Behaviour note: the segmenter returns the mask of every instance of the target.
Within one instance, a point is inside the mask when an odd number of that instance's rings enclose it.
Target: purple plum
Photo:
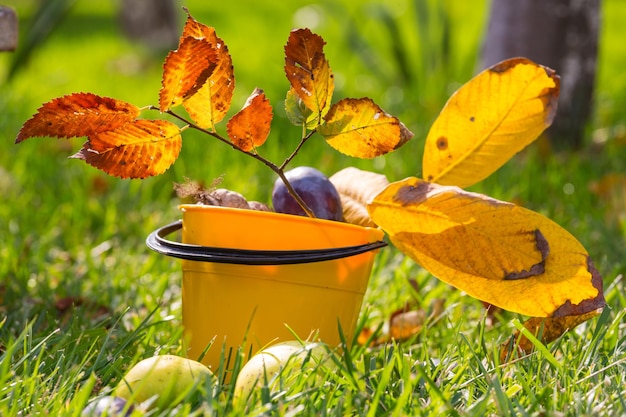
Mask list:
[[[340,195],[335,187],[323,173],[316,169],[311,167],[301,166],[285,172],[285,176],[296,192],[313,212],[317,218],[329,220],[342,221],[343,215]],[[305,212],[296,201],[289,193],[280,177],[275,182],[272,194],[272,203],[276,212],[295,215],[306,216]]]

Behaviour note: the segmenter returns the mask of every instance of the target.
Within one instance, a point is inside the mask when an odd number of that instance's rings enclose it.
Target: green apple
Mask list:
[[[213,375],[209,369],[200,362],[174,355],[161,355],[144,359],[131,368],[115,389],[113,395],[134,403],[142,403],[150,399],[152,401],[146,405],[148,409],[155,408],[163,408],[174,405],[183,398],[185,394],[195,385],[200,384]]]
[[[307,371],[315,372],[333,364],[331,351],[325,344],[316,342],[302,342],[293,340],[271,345],[252,357],[242,368],[237,377],[234,394],[235,399],[246,399],[254,388],[268,385],[271,390],[276,389],[279,378],[279,373],[283,388],[294,382],[294,378],[298,373]]]

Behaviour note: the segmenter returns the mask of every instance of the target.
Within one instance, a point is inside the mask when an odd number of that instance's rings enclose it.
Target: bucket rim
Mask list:
[[[182,229],[182,220],[177,220],[153,231],[146,239],[146,244],[151,250],[164,255],[185,260],[205,262],[250,265],[280,265],[309,263],[334,260],[357,255],[382,248],[388,245],[385,241],[379,240],[359,245],[320,249],[292,250],[257,250],[228,248],[190,244],[173,241],[166,238],[170,234]]]
[[[193,213],[213,212],[222,214],[227,213],[239,216],[249,216],[251,211],[257,219],[268,219],[284,221],[287,215],[290,223],[298,223],[317,224],[326,228],[331,227],[345,229],[363,229],[361,228],[378,229],[371,227],[340,221],[309,217],[304,215],[299,215],[279,213],[274,211],[254,210],[232,207],[221,206],[196,203],[195,204],[188,203],[178,205],[178,209],[182,212]]]

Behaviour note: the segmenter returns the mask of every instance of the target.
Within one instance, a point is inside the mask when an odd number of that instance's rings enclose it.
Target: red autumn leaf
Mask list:
[[[224,118],[231,105],[235,83],[232,61],[226,45],[216,34],[214,29],[198,22],[189,15],[183,30],[181,40],[187,37],[204,40],[210,44],[216,53],[215,61],[216,67],[203,85],[183,100],[183,106],[196,124],[203,128],[211,129]]]
[[[110,175],[122,178],[143,178],[161,174],[170,167],[177,158],[182,145],[182,140],[179,128],[172,123],[162,120],[136,120],[115,130],[98,133],[88,137],[88,141],[79,152],[71,157],[80,159]]]
[[[328,62],[325,57],[323,50],[325,42],[319,35],[314,34],[308,29],[299,29],[291,32],[285,48],[285,73],[293,89],[300,98],[306,107],[315,113],[318,125],[329,109],[334,89],[334,78]]]
[[[230,138],[234,145],[244,151],[250,151],[264,143],[269,135],[272,116],[272,108],[263,91],[257,88],[250,96],[242,109],[230,119],[227,125],[227,131]]]
[[[135,119],[140,114],[140,109],[132,104],[111,98],[103,97],[88,93],[76,93],[54,99],[40,107],[35,115],[24,123],[16,139],[16,144],[30,137],[40,137],[47,136],[61,138],[88,136],[98,133],[119,128]]]
[[[201,88],[216,68],[216,58],[217,54],[212,44],[204,40],[186,36],[181,42],[177,50],[170,52],[166,58],[163,67],[162,87],[159,98],[160,110],[165,111],[174,106],[181,104],[184,99],[194,94]]]

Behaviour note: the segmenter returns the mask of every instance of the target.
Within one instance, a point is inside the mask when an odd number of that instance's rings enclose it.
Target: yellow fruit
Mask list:
[[[185,394],[195,385],[203,383],[205,379],[212,376],[211,371],[200,362],[174,355],[162,355],[148,358],[141,361],[131,368],[115,389],[113,395],[123,398],[134,403],[140,403],[149,400],[148,408],[163,408],[174,405],[179,401],[183,399]]]
[[[268,384],[271,390],[276,388],[277,376],[280,372],[283,388],[294,380],[289,376],[294,376],[300,372],[309,370],[314,371],[319,368],[321,364],[332,365],[330,358],[332,354],[324,344],[293,341],[287,341],[272,345],[252,357],[241,369],[236,380],[234,393],[235,399],[242,398],[247,398],[253,389]]]

